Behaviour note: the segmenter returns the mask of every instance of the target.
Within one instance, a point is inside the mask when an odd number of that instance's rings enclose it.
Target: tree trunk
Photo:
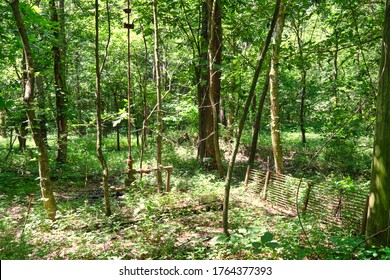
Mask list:
[[[12,9],[13,13],[22,41],[25,58],[27,73],[27,78],[25,88],[24,98],[23,99],[26,106],[26,110],[33,139],[38,150],[38,157],[40,185],[43,203],[48,215],[48,219],[55,220],[56,213],[57,209],[50,178],[49,160],[46,145],[41,136],[40,128],[35,113],[34,97],[35,77],[34,61],[27,34],[19,8],[19,0],[14,0],[9,3]]]
[[[253,167],[255,157],[257,148],[257,144],[260,130],[262,115],[262,113],[265,101],[265,98],[269,88],[269,71],[266,76],[265,82],[263,88],[262,93],[257,110],[253,133],[251,148],[249,157],[248,162],[249,167]]]
[[[332,84],[334,97],[335,99],[334,104],[334,108],[337,109],[338,105],[338,79],[339,73],[338,58],[339,50],[338,33],[337,28],[336,26],[335,37],[335,49],[333,61],[333,68],[334,66],[333,73],[333,82]]]
[[[102,116],[101,118],[102,111],[101,88],[101,70],[104,68],[100,66],[99,53],[99,0],[95,0],[95,60],[96,82],[95,98],[96,106],[96,118],[97,138],[96,147],[97,155],[103,169],[102,186],[104,192],[105,212],[106,217],[111,215],[111,211],[109,195],[108,178],[108,167],[102,151],[102,138],[103,134],[102,125]]]
[[[306,144],[306,133],[304,119],[305,121],[305,106],[304,108],[305,103],[306,91],[307,90],[306,81],[307,72],[305,68],[303,68],[301,74],[301,86],[302,86],[300,94],[301,99],[300,104],[300,126],[302,138],[302,144]]]
[[[120,130],[121,126],[120,122],[118,123],[117,123],[115,127],[116,135],[116,151],[120,151]],[[115,111],[118,115],[119,114],[120,108],[119,109],[118,94],[118,89],[116,85],[113,95],[114,101],[114,105]]]
[[[275,28],[274,38],[273,53],[271,61],[270,78],[270,92],[271,124],[271,135],[275,169],[275,173],[283,173],[283,161],[281,144],[280,139],[279,112],[278,89],[279,58],[281,38],[283,31],[285,15],[284,6],[281,2],[280,9],[278,19]]]
[[[55,26],[53,31],[55,40],[52,48],[54,65],[53,64],[55,86],[56,106],[57,143],[57,153],[56,160],[58,164],[66,163],[67,157],[67,140],[68,134],[66,110],[67,110],[67,95],[65,79],[65,50],[66,46],[65,42],[64,7],[64,0],[50,0],[51,20]]]
[[[133,169],[132,146],[132,135],[131,131],[132,117],[131,106],[132,108],[131,87],[131,34],[130,30],[132,29],[130,22],[131,9],[130,6],[130,1],[128,1],[127,14],[127,21],[128,25],[127,32],[127,98],[128,102],[127,111],[128,115],[127,122],[127,137],[128,147],[127,170],[127,177],[125,181],[125,186],[130,187],[135,180],[135,170]],[[137,139],[138,141],[138,136]]]
[[[163,131],[162,122],[162,107],[161,84],[161,78],[159,56],[159,44],[158,21],[158,0],[153,0],[153,8],[154,30],[154,49],[155,63],[156,83],[157,105],[157,183],[159,191],[161,190],[162,182],[162,171],[160,167],[162,164],[162,135]]]
[[[142,34],[145,52],[144,63],[144,68],[145,66],[144,72],[142,76],[142,81],[141,85],[142,89],[141,90],[143,97],[143,117],[142,136],[142,153],[143,153],[147,146],[147,132],[148,120],[147,99],[147,84],[148,63],[149,59],[147,42],[143,31],[142,30]],[[142,169],[142,164],[141,167]]]
[[[307,71],[305,63],[305,59],[303,51],[303,44],[300,31],[300,27],[296,25],[295,21],[293,21],[293,25],[297,38],[298,45],[299,51],[299,62],[301,70],[301,76],[300,103],[300,108],[299,119],[300,127],[302,138],[302,144],[306,144],[306,133],[304,120],[305,110],[304,106],[305,104],[305,100],[307,88]]]
[[[379,81],[379,90],[377,98],[377,107],[373,157],[372,171],[369,200],[367,222],[367,229],[366,234],[368,239],[367,244],[369,246],[373,245],[378,246],[390,246],[390,148],[389,150],[390,142],[390,54],[389,50],[390,42],[390,0],[386,0],[385,18],[383,34],[382,54]]]
[[[143,167],[143,161],[145,152],[147,145],[148,121],[147,98],[147,91],[148,69],[148,63],[149,59],[147,41],[144,32],[143,26],[141,24],[141,31],[144,47],[145,52],[144,57],[143,71],[138,66],[139,78],[139,87],[142,94],[142,104],[143,108],[142,113],[143,115],[142,130],[141,145],[139,163],[139,168],[142,169]],[[141,176],[142,179],[142,173]]]
[[[208,121],[211,117],[210,101],[207,95],[209,84],[209,76],[207,75],[208,71],[205,65],[207,58],[208,36],[208,4],[206,1],[202,1],[201,24],[201,37],[200,42],[198,48],[198,54],[199,58],[198,65],[196,65],[197,93],[198,99],[198,115],[199,119],[198,140],[198,156],[199,160],[203,165],[204,161],[204,158],[213,156],[212,149],[210,152],[210,140],[208,136],[211,130],[208,126],[209,122]]]
[[[230,142],[233,137],[234,124],[236,117],[237,105],[235,102],[235,94],[237,90],[235,76],[232,76],[229,83],[230,85],[230,89],[228,95],[229,97],[227,103],[228,103],[227,108],[228,108],[227,119],[227,140]]]
[[[221,87],[220,83],[221,71],[218,67],[220,67],[222,60],[222,34],[221,15],[221,11],[217,0],[209,0],[208,2],[210,23],[209,24],[209,37],[208,52],[209,74],[209,87],[208,94],[212,111],[212,130],[210,135],[212,135],[212,147],[214,156],[213,159],[215,161],[220,178],[224,175],[219,145],[219,134],[218,130],[219,116],[220,91]]]
[[[230,192],[230,188],[236,156],[237,155],[240,142],[245,123],[255,91],[257,83],[267,51],[268,50],[279,12],[280,4],[281,0],[277,0],[271,24],[265,41],[264,46],[259,56],[253,79],[251,85],[247,99],[244,107],[243,114],[240,120],[236,137],[234,149],[230,159],[227,173],[225,183],[225,189],[223,207],[223,225],[224,233],[228,235],[228,215]]]
[[[36,79],[36,85],[35,89],[37,100],[38,111],[37,112],[37,116],[39,124],[39,130],[42,138],[47,148],[48,147],[49,147],[47,136],[48,135],[46,122],[47,124],[47,119],[46,106],[47,106],[45,93],[44,90],[43,80],[42,76],[37,76]]]

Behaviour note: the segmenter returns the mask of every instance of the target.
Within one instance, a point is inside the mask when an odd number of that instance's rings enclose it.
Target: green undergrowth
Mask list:
[[[82,138],[74,136],[69,140],[69,163],[60,167],[54,165],[54,151],[50,150],[53,182],[56,191],[58,208],[57,220],[53,222],[46,219],[40,196],[35,149],[25,152],[13,151],[5,162],[0,162],[0,259],[162,259],[336,259],[388,259],[390,255],[388,248],[364,249],[364,238],[354,231],[319,223],[316,214],[292,217],[265,206],[260,199],[260,195],[255,187],[246,187],[243,183],[245,172],[245,145],[241,149],[231,193],[231,199],[229,216],[230,236],[223,235],[222,226],[222,207],[224,192],[224,178],[218,178],[217,173],[199,166],[193,141],[177,144],[178,134],[165,136],[164,163],[174,167],[171,178],[171,192],[157,193],[155,173],[136,177],[136,181],[119,199],[113,194],[111,201],[113,213],[109,218],[104,215],[102,197],[89,197],[84,188],[99,189],[101,169],[95,153],[95,140],[92,134]],[[352,154],[353,148],[346,145],[341,148],[339,143],[331,143],[322,154],[312,160],[307,179],[317,180],[325,175],[327,184],[348,184],[353,187],[367,184],[367,167],[363,168],[369,154]],[[283,138],[286,168],[290,174],[301,175],[300,169],[310,162],[310,158],[325,140],[320,135],[308,134],[308,142],[305,147],[300,143],[299,134],[289,133]],[[105,139],[104,153],[110,167],[110,186],[122,186],[125,180],[126,138],[121,138],[121,150],[117,152],[115,137],[111,135]],[[327,162],[339,155],[332,150],[338,147],[343,154],[343,149],[349,149],[356,165],[351,175],[327,168]],[[144,168],[155,165],[154,144],[150,139],[143,163]],[[260,142],[258,165],[269,155],[268,139],[264,136]],[[139,168],[140,147],[134,141],[133,150],[136,168]],[[4,157],[8,153],[6,141],[0,140],[0,156]],[[30,206],[28,197],[35,193],[35,198]],[[222,149],[228,154],[229,145],[222,145]],[[344,168],[349,170],[348,162]],[[51,140],[50,147],[55,147]]]

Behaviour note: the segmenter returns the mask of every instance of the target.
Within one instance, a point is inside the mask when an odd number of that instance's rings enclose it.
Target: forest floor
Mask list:
[[[199,167],[193,142],[177,144],[177,134],[165,139],[164,162],[173,166],[170,192],[158,193],[154,174],[138,177],[135,184],[121,196],[113,195],[111,200],[112,216],[106,217],[103,212],[103,202],[100,187],[100,166],[95,154],[94,135],[81,138],[74,136],[69,139],[69,163],[52,171],[58,209],[56,221],[47,220],[40,197],[35,150],[31,148],[22,153],[14,149],[6,161],[0,161],[0,259],[205,259],[363,259],[386,258],[390,256],[387,248],[375,250],[364,250],[362,237],[355,231],[319,222],[316,216],[292,217],[264,205],[260,198],[258,189],[252,186],[248,187],[243,184],[246,167],[247,149],[244,144],[238,159],[232,190],[229,217],[231,238],[222,234],[222,205],[224,193],[224,178],[218,178],[216,173]],[[336,139],[315,160],[311,158],[325,140],[317,134],[308,134],[308,145],[299,144],[299,133],[288,133],[283,140],[286,172],[299,177],[305,167],[305,176],[313,180],[325,180],[329,183],[339,184],[347,181],[351,184],[367,186],[370,163],[369,139],[354,140]],[[126,149],[117,152],[114,135],[105,139],[104,151],[110,168],[110,186],[123,186]],[[269,137],[265,136],[261,140],[257,163],[260,168],[271,154]],[[154,165],[153,142],[149,144],[144,160],[144,167]],[[5,159],[9,149],[9,141],[0,140],[0,157]],[[223,145],[225,155],[229,157],[229,146]],[[139,155],[139,149],[136,145],[133,150],[134,155]],[[31,194],[36,195],[31,204],[29,198]],[[125,148],[126,139],[120,139]]]

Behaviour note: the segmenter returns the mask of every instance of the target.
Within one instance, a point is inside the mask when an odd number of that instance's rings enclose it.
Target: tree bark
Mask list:
[[[116,137],[116,151],[120,151],[121,150],[120,145],[120,132],[121,124],[119,123],[117,123],[116,127],[115,125]],[[118,94],[118,86],[116,86],[113,93],[114,103],[115,112],[118,114],[119,114],[120,108],[119,109]]]
[[[220,92],[221,86],[220,82],[221,74],[221,70],[217,68],[220,67],[222,60],[222,34],[221,15],[221,11],[217,0],[209,0],[208,2],[210,15],[209,16],[210,21],[209,26],[208,62],[209,64],[209,87],[208,94],[212,111],[212,129],[211,133],[212,137],[213,160],[214,160],[220,177],[223,177],[224,173],[219,145],[219,134],[218,129],[220,101]]]
[[[96,120],[97,136],[96,149],[97,155],[103,169],[102,186],[104,192],[105,212],[105,216],[110,216],[111,212],[108,182],[108,167],[102,151],[102,138],[103,134],[102,119],[101,115],[102,113],[101,87],[101,70],[104,68],[100,65],[99,52],[99,0],[95,0],[95,61],[96,83],[95,93],[96,111]]]
[[[131,34],[130,30],[131,30],[130,26],[127,30],[127,98],[128,102],[127,111],[128,115],[127,122],[127,137],[128,147],[127,170],[127,177],[125,181],[125,186],[130,187],[135,180],[135,170],[133,169],[132,146],[132,134],[131,129],[132,125],[132,113],[131,109],[132,105],[131,90]],[[127,1],[128,5],[127,22],[130,25],[130,15],[131,15],[130,1]],[[138,141],[138,136],[137,139]]]
[[[305,100],[307,88],[306,83],[307,72],[305,68],[301,70],[301,86],[302,86],[300,94],[300,99],[301,97],[300,104],[300,125],[302,140],[302,144],[306,144],[306,138],[305,119]]]
[[[43,80],[42,76],[37,76],[36,79],[36,84],[35,89],[37,101],[37,105],[38,109],[37,115],[39,126],[39,130],[42,138],[47,148],[49,148],[48,140],[47,137],[48,133],[47,128],[47,117],[46,108],[48,105],[46,101],[46,96],[44,90]]]
[[[43,138],[42,140],[39,124],[35,114],[34,96],[35,78],[35,74],[34,61],[29,41],[19,8],[19,0],[15,0],[8,2],[10,4],[18,29],[22,41],[25,58],[27,76],[24,95],[23,99],[25,104],[30,127],[34,141],[38,151],[38,158],[40,185],[43,202],[49,219],[55,220],[56,213],[57,209],[50,177],[49,161],[46,144]]]
[[[228,215],[230,192],[230,188],[236,156],[238,152],[240,141],[246,120],[256,87],[257,83],[267,51],[269,47],[276,22],[279,12],[279,8],[281,0],[277,0],[275,7],[274,13],[268,33],[262,50],[259,56],[253,79],[251,85],[247,99],[244,107],[243,114],[240,120],[236,137],[234,149],[230,159],[227,173],[225,183],[225,189],[223,207],[223,225],[224,233],[228,235],[229,234],[228,227]]]
[[[64,7],[64,0],[50,0],[51,20],[54,24],[53,32],[55,40],[52,48],[54,65],[53,66],[55,87],[56,105],[56,114],[57,136],[57,153],[56,160],[58,164],[64,164],[67,160],[67,140],[68,134],[67,121],[67,117],[66,113],[67,109],[67,94],[65,78],[65,55],[66,51],[65,32]]]
[[[383,33],[382,54],[379,81],[379,91],[377,97],[377,106],[373,156],[372,170],[370,190],[368,209],[366,237],[368,238],[367,243],[368,246],[390,246],[390,148],[389,150],[390,142],[390,53],[389,49],[390,43],[390,0],[386,0],[386,4],[384,28]]]
[[[214,156],[213,149],[209,149],[213,146],[212,142],[208,136],[211,132],[210,123],[208,120],[212,119],[212,112],[210,102],[208,95],[209,81],[208,70],[205,65],[207,60],[207,51],[209,38],[208,31],[208,3],[204,1],[202,2],[201,23],[201,37],[198,48],[198,63],[195,68],[197,84],[199,126],[198,139],[198,157],[201,163],[204,164],[204,158],[208,157],[213,158]]]
[[[158,21],[158,0],[153,0],[153,8],[154,30],[154,49],[155,63],[156,83],[157,105],[157,183],[159,191],[161,190],[162,182],[162,170],[159,168],[162,164],[162,135],[163,131],[162,122],[162,107],[161,84],[161,78],[159,56],[159,44]]]
[[[269,75],[270,81],[270,98],[271,120],[271,135],[275,169],[276,173],[283,173],[283,161],[281,144],[280,139],[279,111],[278,90],[279,57],[281,38],[283,31],[285,15],[284,7],[283,2],[281,2],[279,14],[277,22],[275,28],[274,38],[273,53],[271,61],[271,67]]]

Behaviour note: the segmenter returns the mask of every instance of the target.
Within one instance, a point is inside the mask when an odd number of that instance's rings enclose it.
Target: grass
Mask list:
[[[36,155],[32,148],[27,152],[12,151],[7,162],[0,162],[0,259],[191,259],[353,259],[388,258],[389,254],[384,248],[368,252],[361,246],[362,237],[343,229],[319,224],[315,216],[305,216],[301,221],[266,208],[260,201],[258,192],[253,188],[247,189],[242,183],[245,171],[246,148],[244,144],[238,161],[231,195],[230,220],[231,237],[227,239],[222,233],[222,204],[224,193],[224,181],[217,174],[200,168],[192,143],[176,144],[177,135],[167,135],[164,147],[164,163],[174,165],[171,181],[172,189],[170,193],[157,194],[156,180],[153,174],[137,178],[136,182],[120,200],[112,197],[113,216],[104,216],[102,198],[91,198],[85,188],[99,189],[101,168],[96,156],[94,134],[82,138],[73,136],[69,139],[69,163],[60,169],[55,168],[53,138],[50,142],[53,181],[57,195],[58,209],[57,220],[53,222],[46,219],[39,191]],[[345,146],[338,142],[331,142],[321,154],[312,161],[312,167],[304,174],[315,179],[331,175],[330,183],[346,176],[350,170],[355,185],[366,183],[369,158],[369,152],[361,153],[347,140],[339,140],[346,141]],[[325,138],[310,132],[307,136],[308,144],[303,146],[297,133],[284,133],[283,143],[287,173],[299,175],[317,149],[321,146]],[[104,140],[105,145],[103,150],[109,164],[111,185],[123,185],[127,150],[116,151],[114,136],[110,136]],[[270,155],[269,138],[263,134],[260,143],[258,162]],[[144,166],[155,164],[152,139],[144,159]],[[7,142],[0,139],[0,157],[4,157],[7,152]],[[36,195],[28,217],[26,212],[29,207],[27,195],[32,193]],[[134,141],[133,152],[137,166],[140,152]],[[122,147],[126,147],[126,139],[121,138]],[[346,155],[351,158],[351,162],[342,160]],[[229,147],[221,147],[227,151]]]

